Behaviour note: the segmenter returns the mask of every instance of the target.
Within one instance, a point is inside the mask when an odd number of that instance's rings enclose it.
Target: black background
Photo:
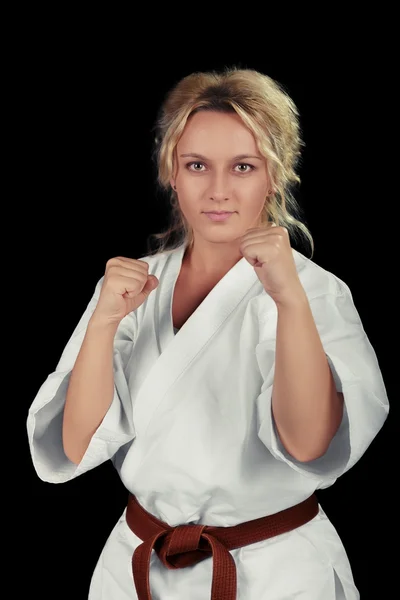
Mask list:
[[[281,82],[298,106],[305,143],[300,171],[302,183],[296,194],[315,242],[314,261],[348,283],[370,341],[374,345],[392,405],[396,402],[394,382],[395,290],[399,273],[391,217],[393,194],[384,188],[390,139],[385,112],[393,110],[384,49],[381,43],[371,46],[368,36],[336,29],[333,36],[283,33],[272,41],[268,29],[246,41],[226,28],[204,27],[194,39],[190,26],[177,22],[155,32],[147,18],[108,17],[105,12],[100,16],[31,14],[35,27],[30,30],[28,14],[14,48],[18,61],[10,96],[15,102],[13,145],[20,168],[13,187],[19,245],[23,255],[23,288],[29,298],[18,318],[18,343],[23,369],[17,382],[22,444],[19,473],[29,518],[22,518],[25,560],[31,589],[39,598],[86,598],[90,578],[101,549],[126,503],[126,492],[109,462],[64,485],[45,484],[35,475],[24,429],[29,407],[42,383],[54,369],[62,351],[89,300],[110,256],[121,255],[136,258],[146,253],[148,236],[166,227],[167,211],[156,189],[152,159],[153,127],[158,107],[168,89],[183,76],[195,70],[211,70],[233,65],[258,69]],[[318,493],[320,501],[344,542],[362,600],[390,598],[395,575],[391,564],[398,534],[394,431],[398,428],[398,409],[393,405],[387,422],[358,464],[328,489]],[[245,16],[255,19],[250,7],[242,7]],[[308,247],[293,246],[308,255]]]

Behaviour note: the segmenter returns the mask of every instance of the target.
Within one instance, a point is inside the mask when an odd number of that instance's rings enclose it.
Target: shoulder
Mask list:
[[[174,248],[160,252],[144,255],[139,256],[138,260],[146,262],[149,265],[149,269],[153,269],[161,268],[168,264],[171,257],[175,256],[179,252],[180,248]]]
[[[138,260],[145,262],[149,265],[149,274],[152,274],[159,278],[164,271],[168,271],[170,266],[172,266],[177,259],[177,255],[179,252],[179,248],[173,248],[169,250],[164,250],[161,252],[155,252],[151,254],[142,255],[138,257]]]
[[[337,296],[340,295],[352,295],[348,285],[334,273],[324,268],[298,251],[293,248],[293,254],[295,261],[299,278],[306,293],[309,300],[320,296],[327,295]]]
[[[311,306],[314,304],[313,301],[320,297],[321,300],[325,299],[328,303],[340,297],[346,304],[353,305],[353,298],[349,286],[334,273],[324,268],[295,249],[292,249],[298,275]],[[261,325],[265,322],[269,323],[277,319],[277,308],[275,302],[269,297],[261,286],[261,292],[254,300],[257,307],[258,318]]]

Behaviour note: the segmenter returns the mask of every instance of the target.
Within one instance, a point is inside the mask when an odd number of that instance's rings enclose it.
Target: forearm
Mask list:
[[[114,341],[117,325],[104,325],[91,320],[88,325],[84,340],[72,371],[67,392],[63,420],[63,444],[65,453],[72,462],[78,464],[86,451],[92,437],[110,407],[114,393],[113,351]]]
[[[276,337],[276,358],[272,400],[272,409],[277,429],[282,442],[289,453],[297,459],[304,462],[320,457],[325,453],[341,422],[343,414],[343,395],[337,393],[335,384],[312,313],[307,297],[301,294],[290,304],[278,307],[278,317]]]

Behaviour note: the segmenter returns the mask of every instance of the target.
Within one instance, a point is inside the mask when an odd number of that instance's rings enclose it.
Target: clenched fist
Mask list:
[[[109,260],[106,264],[106,268],[103,282],[98,302],[92,317],[92,319],[108,323],[118,324],[126,315],[135,310],[144,302],[152,290],[158,286],[159,280],[153,275],[148,275],[149,264],[144,261],[122,257],[116,257]]]

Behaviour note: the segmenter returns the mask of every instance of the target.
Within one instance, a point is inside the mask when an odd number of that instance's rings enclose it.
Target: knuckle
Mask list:
[[[121,257],[117,256],[109,259],[106,263],[106,269],[114,268],[121,265]]]

